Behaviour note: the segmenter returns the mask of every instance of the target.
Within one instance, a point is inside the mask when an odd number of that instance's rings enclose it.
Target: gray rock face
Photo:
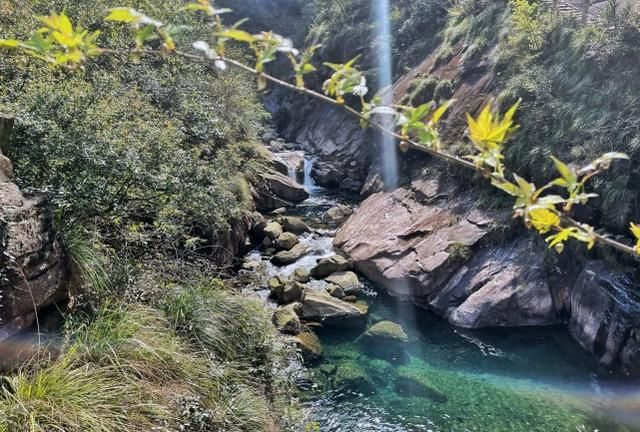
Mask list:
[[[466,264],[461,267],[430,303],[433,309],[446,316],[453,325],[466,328],[532,326],[548,325],[558,322],[542,259],[544,252],[524,238],[514,243],[483,249]]]
[[[640,370],[638,347],[638,328],[640,328],[640,299],[637,289],[625,275],[613,273],[601,262],[591,262],[583,270],[574,284],[571,294],[571,317],[569,323],[569,331],[585,350],[595,355],[604,366],[612,367],[619,358],[623,370],[631,372]]]
[[[286,103],[280,105],[280,109],[274,115],[277,122],[287,127],[281,132],[286,136],[301,144],[302,148],[316,156],[312,171],[312,175],[318,184],[323,186],[334,187],[357,192],[361,189],[367,176],[373,147],[369,142],[369,133],[361,128],[358,121],[349,116],[345,116],[339,109],[310,101],[301,105],[297,98],[292,104]],[[332,125],[329,129],[326,125]]]
[[[358,327],[364,325],[366,318],[366,313],[353,305],[335,298],[325,292],[318,291],[318,292],[307,290],[305,294],[303,305],[303,311],[301,317],[306,320],[322,323],[323,325],[341,327]]]
[[[43,307],[64,299],[68,296],[67,286],[68,264],[57,237],[53,222],[53,215],[45,199],[40,196],[24,196],[16,185],[7,180],[13,175],[6,167],[11,165],[6,160],[0,171],[0,235],[0,311],[0,341],[5,339],[28,327],[34,322],[37,311]],[[11,121],[0,116],[0,143],[6,140],[11,128]],[[0,152],[0,158],[5,159]]]

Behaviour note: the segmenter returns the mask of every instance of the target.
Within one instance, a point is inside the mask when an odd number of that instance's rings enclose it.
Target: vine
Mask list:
[[[360,120],[363,127],[371,127],[398,140],[401,151],[413,149],[480,173],[495,187],[515,198],[514,217],[521,218],[526,226],[545,236],[550,247],[561,253],[567,240],[573,239],[583,243],[590,249],[598,243],[635,256],[640,255],[640,226],[631,222],[630,229],[636,244],[629,245],[597,232],[593,226],[574,220],[570,212],[576,204],[586,204],[598,195],[587,192],[587,182],[593,177],[609,169],[612,162],[618,159],[628,159],[627,155],[615,152],[607,153],[578,170],[552,156],[559,177],[540,187],[514,173],[508,176],[504,160],[504,146],[518,129],[514,121],[519,102],[501,115],[492,103],[487,104],[476,117],[467,114],[468,137],[476,152],[460,158],[445,151],[439,133],[440,121],[454,100],[438,105],[432,102],[417,106],[383,105],[379,97],[365,98],[369,92],[366,77],[357,67],[357,57],[344,64],[323,63],[333,72],[323,85],[324,94],[305,87],[305,76],[318,71],[312,63],[313,57],[319,46],[313,45],[302,51],[295,48],[291,40],[270,31],[252,34],[241,29],[244,20],[226,26],[222,18],[230,9],[216,7],[209,0],[199,0],[179,8],[180,13],[200,13],[206,16],[212,27],[211,42],[193,40],[191,53],[178,48],[174,39],[181,30],[180,26],[163,23],[132,8],[114,8],[104,20],[131,26],[134,46],[117,50],[100,47],[97,43],[101,31],[91,32],[79,25],[75,26],[64,12],[36,18],[43,26],[33,32],[28,40],[0,39],[0,48],[17,51],[45,62],[52,67],[61,67],[72,70],[84,69],[84,65],[93,58],[107,54],[124,54],[136,59],[143,55],[178,56],[197,61],[212,62],[215,67],[223,71],[230,65],[255,74],[261,90],[270,82],[340,107]],[[290,61],[295,85],[265,73],[265,66],[277,59],[278,55],[285,55]],[[254,53],[255,64],[249,65],[226,56],[226,45],[231,41],[245,45]],[[346,104],[348,94],[360,99],[361,110],[356,109]],[[391,130],[377,119],[390,116],[393,120]]]

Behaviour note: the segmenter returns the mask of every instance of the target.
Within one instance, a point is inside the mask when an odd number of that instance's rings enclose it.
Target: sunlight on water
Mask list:
[[[376,18],[377,44],[377,70],[378,88],[382,90],[380,94],[384,105],[389,106],[393,104],[393,99],[392,92],[388,90],[392,84],[392,43],[390,25],[390,9],[389,0],[373,0]],[[397,147],[393,138],[385,134],[381,134],[379,138],[380,142],[382,165],[383,163],[383,181],[387,190],[394,190],[398,185],[398,174]],[[393,129],[393,120],[391,116],[385,116],[381,121],[387,129]]]

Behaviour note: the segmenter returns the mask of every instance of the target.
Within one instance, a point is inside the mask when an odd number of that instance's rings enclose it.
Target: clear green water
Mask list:
[[[486,331],[457,330],[440,318],[428,312],[379,294],[370,285],[368,301],[370,305],[369,325],[385,319],[401,324],[411,340],[399,357],[406,357],[403,362],[383,360],[366,355],[356,341],[362,330],[321,329],[317,332],[324,346],[325,360],[311,371],[315,388],[302,394],[309,419],[317,422],[321,432],[538,432],[631,432],[640,431],[640,383],[607,374],[571,338],[564,327]],[[337,202],[354,204],[354,197],[339,195],[315,186],[307,174],[304,181],[312,197],[290,213],[302,217],[312,226],[321,229],[323,213]],[[438,396],[417,396],[397,391],[395,384],[399,375],[408,376],[429,386]],[[331,253],[330,243],[316,240],[314,246],[320,255]],[[338,379],[345,372],[359,378],[348,381]]]
[[[412,340],[405,350],[403,361],[386,361],[366,355],[356,341],[361,332],[330,329],[318,332],[325,350],[325,361],[313,370],[316,389],[306,393],[306,407],[311,418],[318,422],[321,431],[457,431],[541,431],[593,431],[608,432],[640,430],[640,411],[634,411],[634,401],[638,398],[637,384],[606,376],[567,334],[564,328],[532,329],[472,332],[455,329],[431,314],[395,300],[376,296],[371,299],[370,323],[388,319],[401,324]],[[399,374],[417,379],[444,395],[447,399],[405,395],[396,391],[395,382]],[[366,378],[365,385],[359,380],[337,382],[335,368],[351,371]]]

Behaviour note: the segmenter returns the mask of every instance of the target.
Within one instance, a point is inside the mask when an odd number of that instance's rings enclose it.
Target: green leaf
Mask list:
[[[221,32],[215,33],[215,36],[228,38],[234,40],[243,42],[252,43],[256,41],[255,37],[246,31],[234,29],[228,29]]]
[[[13,39],[0,39],[0,49],[13,49],[17,48],[21,46],[21,42],[17,40]]]
[[[576,174],[571,168],[561,161],[555,157],[551,156],[552,159],[557,169],[561,176],[568,184],[572,184],[576,183],[578,179]]]

